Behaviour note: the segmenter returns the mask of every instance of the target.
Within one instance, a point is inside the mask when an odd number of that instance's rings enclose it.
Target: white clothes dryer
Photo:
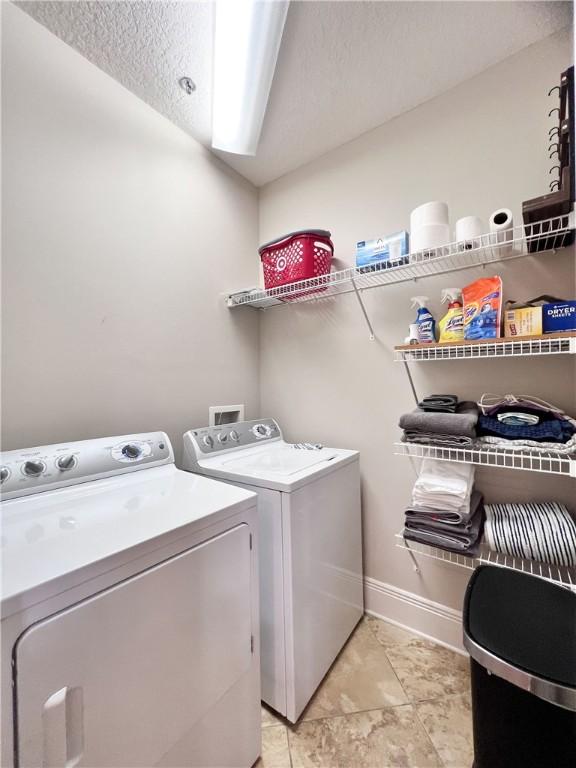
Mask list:
[[[258,493],[260,533],[261,662],[262,700],[293,723],[297,720],[363,614],[362,549],[359,460],[359,452],[303,444],[295,446],[284,441],[279,426],[272,418],[191,430],[184,435],[184,469],[218,478]]]
[[[15,450],[1,454],[2,505],[2,766],[54,766],[197,766],[251,766],[260,753],[260,693],[259,672],[256,496],[244,490],[177,470],[168,436],[161,432]]]

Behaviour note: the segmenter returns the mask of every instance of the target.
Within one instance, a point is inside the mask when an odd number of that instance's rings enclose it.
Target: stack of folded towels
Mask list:
[[[567,415],[560,409],[536,398],[508,394],[503,396],[497,395],[483,395],[479,404],[481,412],[478,421],[477,432],[479,445],[491,445],[503,448],[519,448],[526,452],[547,450],[565,454],[576,453],[576,420]]]
[[[399,426],[404,430],[402,439],[406,442],[426,444],[435,444],[458,447],[471,446],[476,435],[476,427],[478,419],[478,408],[475,403],[466,401],[458,403],[458,398],[453,395],[432,395],[423,399],[415,410],[400,417]]]
[[[422,464],[419,476],[414,486],[411,505],[406,509],[405,518],[404,538],[462,554],[473,556],[478,553],[483,521],[483,499],[481,494],[473,489],[475,469],[473,465],[425,459]]]
[[[494,551],[520,558],[569,567],[576,566],[576,523],[565,506],[557,502],[532,502],[528,503],[503,503],[486,505],[485,541],[488,547]]]
[[[478,404],[469,401],[459,402],[455,395],[431,395],[423,399],[415,410],[400,417],[399,425],[403,430],[402,441],[411,443],[428,444],[450,447],[474,447],[493,446],[499,448],[519,448],[525,452],[551,451],[569,455],[576,454],[576,421],[558,408],[535,397],[508,395],[483,395]]]

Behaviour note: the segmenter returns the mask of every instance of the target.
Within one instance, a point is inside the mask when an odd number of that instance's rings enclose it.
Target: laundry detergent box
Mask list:
[[[409,233],[405,231],[400,231],[382,238],[358,242],[356,248],[356,266],[363,271],[374,271],[389,268],[407,263],[409,250]]]
[[[525,306],[506,309],[504,313],[504,337],[520,337],[541,335],[543,331],[542,324],[542,306]]]
[[[546,304],[542,307],[543,325],[543,333],[549,333],[567,331],[576,331],[576,300],[558,301]]]
[[[502,279],[498,276],[481,278],[463,288],[462,292],[464,307],[464,338],[468,340],[479,340],[500,337],[502,305]]]

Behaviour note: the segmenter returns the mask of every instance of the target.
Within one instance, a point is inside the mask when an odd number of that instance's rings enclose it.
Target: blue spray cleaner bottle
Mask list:
[[[422,296],[416,296],[411,299],[413,308],[417,308],[417,312],[415,322],[418,328],[418,339],[419,343],[433,343],[436,341],[435,320],[431,313],[426,306],[426,302],[428,301],[428,297]]]

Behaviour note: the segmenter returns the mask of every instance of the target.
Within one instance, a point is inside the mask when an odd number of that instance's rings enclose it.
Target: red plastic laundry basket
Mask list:
[[[334,248],[328,230],[304,230],[291,233],[263,245],[259,249],[264,275],[265,289],[275,288],[295,282],[328,274],[330,271]],[[304,295],[299,293],[291,296],[286,296],[287,301]],[[326,290],[322,287],[314,287],[313,292]],[[305,290],[306,295],[313,290]]]

